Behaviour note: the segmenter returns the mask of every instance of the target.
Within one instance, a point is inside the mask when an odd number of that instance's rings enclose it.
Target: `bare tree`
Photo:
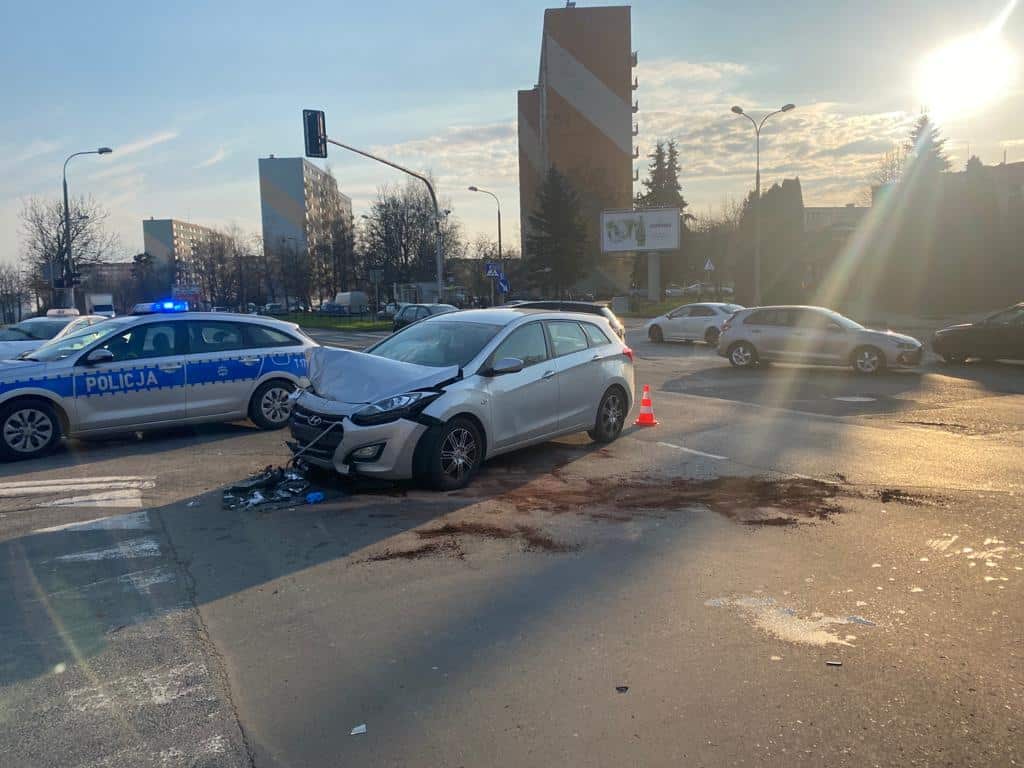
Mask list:
[[[29,289],[28,282],[23,271],[13,264],[0,264],[0,322],[7,323],[21,321],[23,307],[29,295]]]
[[[46,295],[51,290],[50,269],[54,276],[60,276],[60,267],[66,249],[63,205],[61,200],[33,197],[23,201],[20,219],[23,258],[32,289],[39,294]],[[110,212],[90,197],[79,197],[70,202],[70,244],[75,265],[85,265],[98,262],[116,255],[119,249],[119,238],[105,227]]]

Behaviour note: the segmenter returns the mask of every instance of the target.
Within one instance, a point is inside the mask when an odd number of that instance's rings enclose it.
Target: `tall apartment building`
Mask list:
[[[190,280],[190,266],[194,255],[202,246],[218,235],[215,230],[188,222],[175,219],[156,219],[152,218],[143,221],[144,251],[154,257],[158,269],[165,270],[173,283],[188,284]],[[173,265],[173,270],[168,269]]]
[[[535,210],[538,190],[549,168],[553,166],[566,176],[581,198],[582,212],[588,225],[589,249],[595,256],[600,253],[599,218],[602,209],[631,208],[634,152],[632,142],[637,132],[632,119],[639,106],[632,101],[637,84],[633,74],[637,56],[631,49],[631,8],[626,6],[576,8],[571,6],[545,10],[537,86],[518,92],[518,123],[521,232],[524,243],[529,229],[529,215]]]
[[[267,254],[277,254],[285,250],[312,253],[332,246],[332,225],[339,215],[344,219],[348,233],[352,232],[352,207],[350,198],[340,192],[334,178],[302,157],[278,158],[272,156],[258,160],[264,249]]]

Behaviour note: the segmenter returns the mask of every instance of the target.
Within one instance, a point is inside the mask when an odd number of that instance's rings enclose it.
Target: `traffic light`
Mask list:
[[[320,110],[314,110],[304,109],[303,114],[303,119],[305,142],[305,156],[312,158],[327,158],[327,138],[324,112]]]

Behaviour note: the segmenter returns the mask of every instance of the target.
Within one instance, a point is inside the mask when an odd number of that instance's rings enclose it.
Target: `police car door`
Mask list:
[[[185,332],[182,321],[163,319],[131,326],[81,355],[76,363],[74,380],[77,432],[115,428],[143,427],[180,421],[186,417],[186,397],[184,355]],[[108,349],[114,357],[110,361],[92,365],[85,362],[87,355],[97,348]]]
[[[248,348],[240,321],[204,320],[188,320],[189,332],[189,351],[187,357],[187,375],[189,395],[189,418],[244,416],[248,412],[249,398],[263,362],[260,350]]]

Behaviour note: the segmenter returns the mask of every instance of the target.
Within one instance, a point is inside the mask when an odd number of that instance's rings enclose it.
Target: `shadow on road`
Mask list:
[[[396,535],[507,492],[604,449],[584,439],[567,439],[495,459],[484,467],[476,480],[483,491],[471,494],[426,492],[408,483],[355,482],[327,489],[346,493],[336,502],[318,505],[271,506],[222,510],[220,491],[135,514],[148,515],[147,529],[36,532],[0,543],[0,592],[7,597],[0,613],[0,687],[45,675],[70,658],[88,666],[90,657],[106,649],[109,639],[127,626],[147,622],[166,610],[182,607],[182,586],[196,605],[220,600],[327,562],[348,559]],[[165,579],[157,555],[170,555],[179,571],[173,583],[154,585],[154,579]],[[248,427],[225,425],[199,436],[211,441],[227,439]],[[132,450],[137,445],[121,441],[90,454],[109,459],[111,451]],[[159,457],[161,441],[137,443]],[[70,466],[82,463],[80,455],[61,456]],[[131,560],[141,550],[151,559]],[[55,537],[68,541],[55,549]],[[97,510],[97,516],[121,512]],[[72,553],[72,560],[59,556],[63,552]]]

